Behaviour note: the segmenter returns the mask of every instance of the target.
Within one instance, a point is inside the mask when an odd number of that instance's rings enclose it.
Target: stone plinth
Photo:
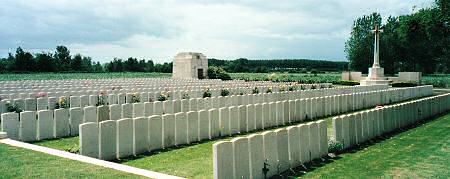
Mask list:
[[[371,67],[373,68],[369,68],[369,73],[368,77],[364,80],[362,80],[360,81],[360,85],[364,86],[377,85],[388,85],[391,81],[384,77],[384,68],[378,67]]]

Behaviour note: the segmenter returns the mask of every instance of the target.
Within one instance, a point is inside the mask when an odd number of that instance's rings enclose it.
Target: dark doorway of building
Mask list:
[[[198,69],[198,79],[204,79],[205,78],[203,74],[203,69]]]

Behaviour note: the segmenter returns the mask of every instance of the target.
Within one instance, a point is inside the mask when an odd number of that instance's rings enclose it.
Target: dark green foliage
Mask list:
[[[398,82],[390,84],[393,86],[391,87],[413,87],[417,86],[416,84],[407,82]]]
[[[212,66],[210,67],[209,67],[207,72],[209,80],[210,79],[217,79],[226,80],[230,80],[232,79],[230,75],[222,68],[220,67],[216,67]]]
[[[221,89],[221,96],[225,96],[224,97],[229,95],[230,93],[228,89]]]
[[[234,73],[241,72],[268,73],[266,72],[285,72],[287,71],[291,73],[305,73],[309,70],[314,69],[318,72],[319,71],[339,71],[346,70],[348,63],[346,62],[340,62],[320,60],[296,59],[283,59],[261,60],[249,60],[244,58],[240,58],[235,60],[229,60],[209,59],[208,63],[210,67],[211,66],[215,66],[224,68],[228,72]]]
[[[212,94],[209,88],[208,89],[207,88],[203,94],[203,98],[211,97],[212,95]]]
[[[344,80],[340,81],[332,84],[344,85],[347,86],[353,86],[361,84],[358,82],[360,81],[349,81]]]
[[[335,142],[331,140],[329,140],[328,143],[328,152],[331,153],[340,153],[343,149],[344,148],[342,143],[338,142]]]
[[[375,24],[379,24],[384,31],[380,37],[380,54],[381,64],[385,69],[385,74],[394,74],[400,71],[419,71],[425,74],[442,73],[450,73],[450,24],[448,15],[449,11],[448,9],[450,2],[449,0],[437,0],[435,6],[428,8],[420,9],[413,14],[396,17],[389,16],[385,24],[382,24],[382,20],[379,13],[374,13],[358,18],[354,23],[351,34],[345,45],[345,49],[351,70],[361,71],[366,74],[368,69],[373,63],[373,50],[374,36],[371,31]]]
[[[23,109],[22,109],[16,104],[12,104],[9,102],[8,102],[4,105],[6,105],[6,108],[8,112],[12,112],[19,113],[23,111]]]

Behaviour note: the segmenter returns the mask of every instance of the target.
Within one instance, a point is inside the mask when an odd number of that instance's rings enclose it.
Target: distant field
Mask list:
[[[75,79],[97,79],[120,78],[148,78],[167,77],[171,77],[172,73],[154,73],[132,72],[124,72],[122,73],[117,72],[113,73],[41,73],[19,74],[0,74],[0,81],[34,80],[52,80]],[[307,73],[308,74],[302,73],[229,73],[233,79],[237,79],[251,81],[261,81],[268,80],[280,82],[289,82],[312,83],[338,83],[341,79],[341,73],[320,73],[316,75]],[[423,76],[423,84],[430,84],[436,87],[450,88],[450,74],[444,75]]]
[[[30,80],[56,80],[79,79],[98,79],[119,78],[146,78],[167,77],[171,77],[172,73],[153,73],[131,72],[123,72],[125,73],[117,72],[112,73],[41,73],[19,74],[0,74],[0,81],[7,81]]]

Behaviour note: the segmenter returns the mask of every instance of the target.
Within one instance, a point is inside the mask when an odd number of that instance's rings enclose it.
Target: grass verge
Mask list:
[[[62,158],[42,153],[20,148],[14,147],[4,144],[0,144],[0,178],[145,178],[139,176],[121,172],[119,171],[85,163]]]

